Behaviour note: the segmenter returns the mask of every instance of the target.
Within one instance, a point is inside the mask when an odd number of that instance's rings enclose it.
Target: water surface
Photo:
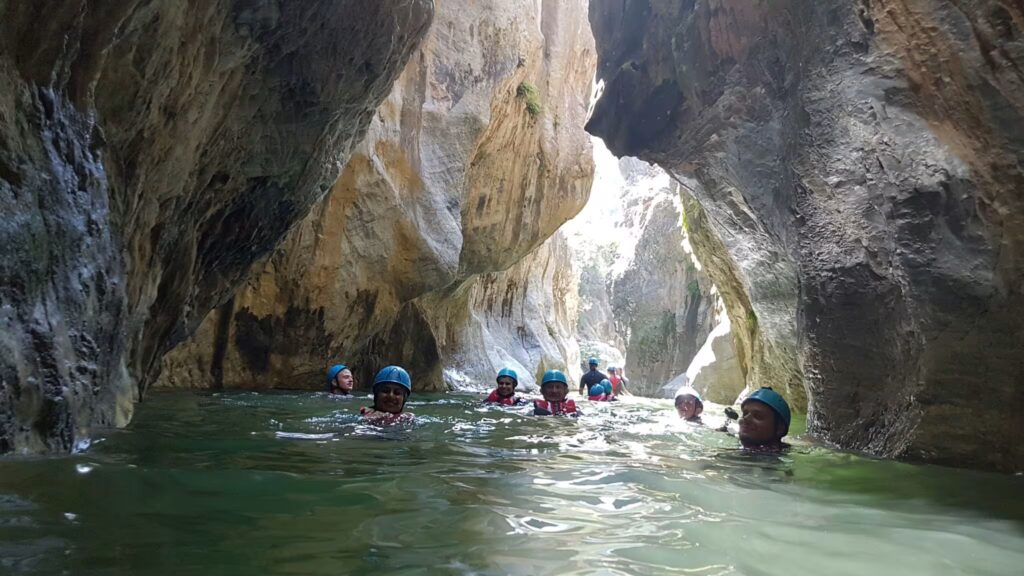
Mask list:
[[[678,422],[668,401],[636,400],[629,403],[589,405],[580,421],[528,417],[520,410],[480,406],[475,395],[415,396],[411,409],[421,417],[415,426],[384,430],[360,424],[356,413],[365,400],[344,400],[322,394],[152,394],[127,430],[105,432],[85,453],[67,457],[0,459],[0,573],[98,575],[119,574],[330,575],[347,574],[781,574],[1018,575],[1024,566],[1024,478],[873,460],[803,445],[780,457],[746,455],[728,435]]]

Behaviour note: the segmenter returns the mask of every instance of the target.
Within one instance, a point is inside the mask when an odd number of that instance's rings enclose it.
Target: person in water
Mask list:
[[[590,370],[581,377],[579,388],[579,394],[583,396],[585,390],[590,397],[590,389],[594,386],[600,384],[603,380],[607,380],[607,376],[598,370],[599,359],[591,357],[588,362]]]
[[[327,373],[327,391],[333,394],[351,395],[355,382],[351,371],[345,364],[336,364],[329,369]]]
[[[498,373],[496,379],[496,389],[492,391],[483,403],[493,403],[511,406],[525,404],[525,400],[515,396],[515,390],[518,384],[518,377],[516,372],[509,368],[503,368]]]
[[[619,400],[616,394],[614,393],[613,386],[610,381],[606,381],[603,385],[605,396],[604,401],[617,401]]]
[[[615,397],[623,393],[629,394],[627,387],[628,383],[628,379],[625,379],[623,367],[608,367],[608,379],[612,386],[612,392]]]
[[[544,400],[534,400],[534,415],[563,415],[575,417],[579,414],[574,401],[566,399],[568,392],[568,383],[565,374],[558,370],[549,370],[544,373],[541,385],[541,392]]]
[[[701,416],[703,409],[703,402],[699,393],[693,388],[688,386],[684,386],[677,391],[675,398],[675,407],[680,418],[688,422],[697,423],[702,423]]]
[[[607,380],[603,380],[596,385],[592,386],[588,392],[588,401],[603,401],[608,400],[608,391],[611,390],[611,383]]]
[[[398,366],[387,366],[379,371],[374,378],[373,389],[373,406],[361,408],[360,413],[364,419],[377,423],[392,423],[414,419],[414,414],[404,411],[404,407],[412,391],[411,379],[406,370]]]
[[[782,438],[788,434],[789,427],[791,420],[791,414],[789,406],[782,396],[769,387],[762,387],[745,398],[741,405],[742,416],[739,420],[739,439],[744,448],[771,451],[776,451],[788,448],[788,444],[782,442]]]

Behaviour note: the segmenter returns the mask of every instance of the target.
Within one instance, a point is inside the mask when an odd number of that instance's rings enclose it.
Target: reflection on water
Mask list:
[[[781,457],[742,454],[731,437],[679,422],[669,403],[646,400],[587,406],[587,414],[578,420],[525,417],[524,410],[480,406],[474,396],[418,396],[410,409],[420,416],[416,424],[384,430],[359,423],[359,402],[315,394],[218,394],[205,396],[177,393],[153,395],[129,430],[109,432],[85,453],[69,457],[0,460],[0,573],[29,574],[675,574],[1020,574],[1024,561],[1024,478],[877,461],[818,448],[800,447]]]

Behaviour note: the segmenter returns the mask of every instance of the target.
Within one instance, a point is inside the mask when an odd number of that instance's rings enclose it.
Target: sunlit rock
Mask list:
[[[375,115],[366,139],[356,150],[328,196],[298,225],[234,299],[210,316],[193,338],[165,358],[163,386],[319,388],[328,363],[346,361],[365,385],[379,365],[398,363],[410,369],[417,390],[436,390],[467,381],[489,385],[502,358],[526,364],[571,353],[573,342],[523,336],[514,350],[509,336],[491,332],[493,347],[463,335],[500,324],[503,330],[539,335],[559,321],[516,310],[529,305],[536,286],[519,264],[525,257],[540,262],[550,258],[538,252],[549,237],[587,201],[593,170],[589,140],[583,128],[596,58],[588,25],[585,2],[544,1],[523,3],[463,1],[439,3],[431,32]],[[537,279],[556,279],[557,273],[541,270]],[[506,356],[476,358],[501,348]],[[524,351],[533,343],[546,352]]]

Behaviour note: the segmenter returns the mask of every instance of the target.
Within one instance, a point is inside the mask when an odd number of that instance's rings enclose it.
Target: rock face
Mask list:
[[[613,290],[613,308],[615,316],[628,334],[626,353],[626,373],[630,381],[630,390],[636,394],[653,395],[662,385],[687,368],[713,327],[715,304],[710,294],[711,284],[696,268],[689,254],[683,249],[684,233],[682,226],[678,195],[673,196],[672,190],[665,190],[666,196],[651,201],[631,263],[622,275],[615,280]]]
[[[608,85],[587,129],[602,137],[613,152],[657,162],[685,184],[701,207],[707,228],[695,248],[727,303],[734,332],[749,335],[739,346],[751,383],[780,386],[795,398],[802,382],[808,393],[810,431],[838,444],[883,455],[1008,470],[1024,467],[1024,432],[1018,416],[1024,402],[1024,326],[1022,282],[1024,113],[1024,6],[992,0],[883,0],[836,2],[717,0],[696,3],[631,0],[594,0],[590,15],[600,54],[599,73]]]
[[[364,142],[358,147],[328,196],[289,236],[233,300],[209,317],[193,339],[166,357],[163,384],[169,386],[254,387],[321,387],[324,366],[339,359],[356,367],[356,377],[365,383],[382,363],[400,363],[410,369],[416,390],[434,390],[465,381],[492,381],[495,362],[474,360],[488,347],[463,335],[468,331],[516,329],[537,335],[548,330],[531,323],[557,320],[523,310],[537,301],[533,281],[519,263],[526,257],[538,262],[557,260],[554,247],[540,248],[561,224],[578,212],[587,199],[593,172],[589,137],[582,131],[596,58],[583,1],[522,3],[465,1],[440,2],[431,32],[377,112]],[[514,352],[505,337],[491,333],[493,344],[524,365],[554,355],[553,348],[525,334]],[[442,366],[452,366],[447,383]],[[543,277],[556,282],[555,271]]]
[[[658,167],[630,157],[618,158],[599,145],[594,155],[598,163],[592,202],[568,227],[576,259],[584,263],[580,283],[580,318],[577,335],[586,356],[598,356],[602,361],[602,368],[611,365],[625,367],[632,393],[652,396],[668,381],[686,369],[714,325],[717,297],[712,297],[712,282],[697,268],[686,246],[679,194],[670,178]]]
[[[687,371],[688,381],[706,400],[722,404],[733,404],[745,388],[746,380],[733,344],[734,340],[729,322],[724,322],[715,327],[697,354]]]
[[[571,259],[572,253],[563,235],[557,234],[504,272],[483,274],[463,285],[455,294],[433,293],[417,302],[426,315],[443,367],[444,381],[451,386],[465,390],[482,390],[493,388],[495,374],[503,367],[513,368],[519,376],[519,391],[536,391],[544,371],[551,369],[565,370],[572,381],[583,375],[576,362],[580,355],[575,333],[578,311],[578,278]]]
[[[431,0],[340,1],[314,0],[308,2],[124,0],[99,6],[83,0],[2,3],[0,7],[0,240],[5,254],[0,262],[0,450],[69,450],[91,425],[123,425],[131,416],[133,399],[156,376],[162,354],[196,328],[207,312],[228,298],[254,261],[267,254],[327,191],[432,19]]]

